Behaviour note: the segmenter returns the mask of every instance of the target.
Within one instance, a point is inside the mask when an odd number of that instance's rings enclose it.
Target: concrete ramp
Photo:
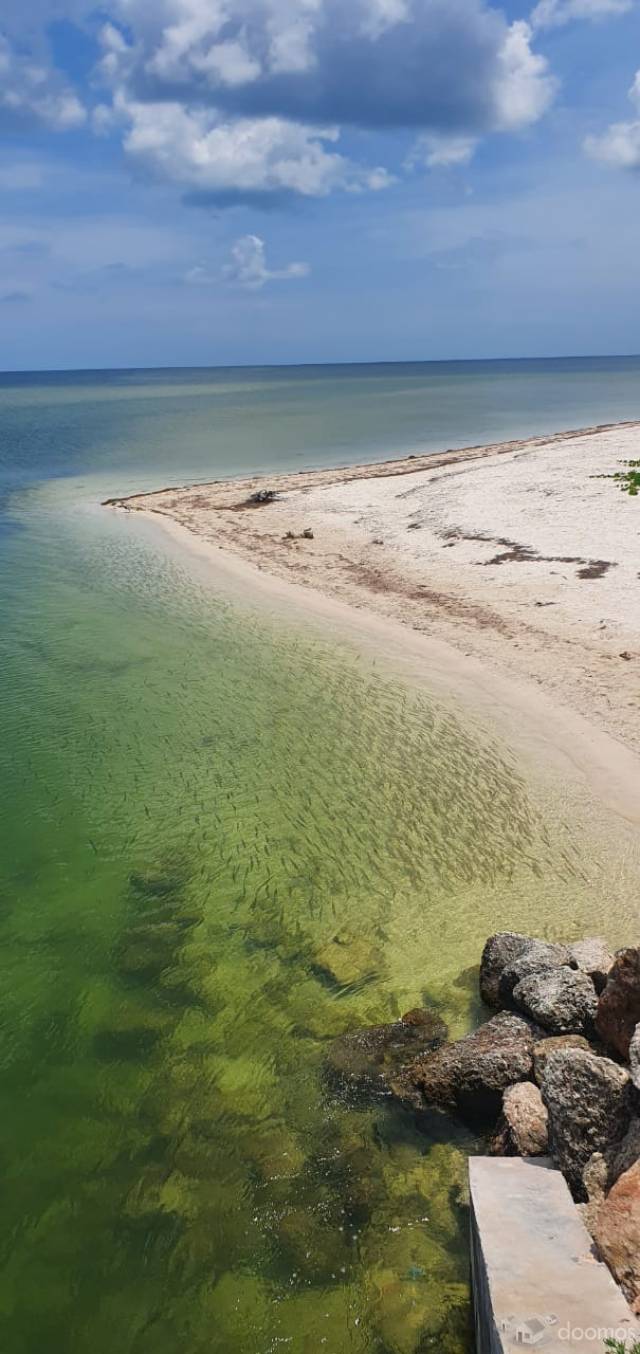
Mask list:
[[[594,1257],[591,1241],[560,1172],[543,1159],[473,1158],[470,1162],[472,1273],[478,1354],[512,1354],[524,1348],[555,1354],[571,1349],[587,1354],[605,1354],[604,1339],[611,1337],[632,1343],[640,1326],[606,1266]]]

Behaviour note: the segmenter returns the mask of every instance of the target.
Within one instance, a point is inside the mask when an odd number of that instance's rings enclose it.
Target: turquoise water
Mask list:
[[[346,647],[238,603],[155,534],[97,506],[106,495],[243,471],[324,464],[634,415],[640,362],[621,362],[2,377],[0,381],[0,1031],[3,1248],[0,1281],[0,1348],[11,1354],[186,1354],[331,1350],[382,1353],[469,1347],[464,1154],[477,1146],[463,1131],[434,1115],[423,1130],[386,1103],[345,1105],[331,1092],[323,1072],[327,1043],[337,1034],[429,1001],[458,1034],[476,1017],[474,965],[484,936],[499,924],[528,925],[549,935],[601,928],[610,867],[594,847],[587,862],[579,825],[541,803],[509,751]],[[609,922],[613,939],[624,936],[629,904],[622,876]]]

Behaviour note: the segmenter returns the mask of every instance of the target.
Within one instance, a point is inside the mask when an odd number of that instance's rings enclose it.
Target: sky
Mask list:
[[[0,13],[0,370],[414,360],[632,353],[640,351],[640,0],[515,0],[500,7],[486,0],[103,0],[1,0]]]

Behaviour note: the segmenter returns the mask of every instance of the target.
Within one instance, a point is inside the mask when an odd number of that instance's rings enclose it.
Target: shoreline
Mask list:
[[[636,828],[640,823],[640,738],[636,727],[640,676],[640,625],[631,612],[640,587],[627,577],[621,604],[608,579],[619,574],[620,561],[568,549],[545,555],[499,531],[505,504],[490,484],[487,510],[496,530],[460,531],[451,516],[452,480],[459,512],[471,477],[498,468],[526,478],[515,490],[533,523],[532,488],[546,504],[541,462],[565,461],[569,443],[588,448],[604,474],[616,468],[619,458],[640,449],[640,421],[451,452],[335,469],[227,480],[106,500],[105,505],[146,517],[207,562],[219,579],[242,593],[244,600],[269,602],[291,617],[296,612],[390,660],[400,671],[487,718],[513,742],[562,775],[575,773],[614,813]],[[588,480],[590,468],[573,458],[580,485],[596,503],[598,517],[615,517],[615,548],[631,550],[630,571],[640,578],[640,509],[610,484]],[[590,528],[582,499],[572,484],[559,498],[563,533]],[[256,488],[271,486],[283,495],[265,506],[251,507],[245,501]],[[485,572],[474,553],[497,550],[508,557]],[[595,598],[597,610],[613,609],[604,639],[601,625],[589,624]],[[428,517],[436,507],[456,541],[443,540]],[[426,516],[419,531],[406,524],[406,500]],[[372,535],[380,513],[391,536],[381,547]],[[522,623],[518,614],[523,575],[525,600],[537,614]],[[565,615],[581,596],[591,596],[586,616]],[[544,586],[555,591],[554,601],[531,600]],[[409,486],[398,507],[397,477]],[[313,539],[300,539],[305,527],[313,532]],[[472,501],[480,497],[474,481]]]

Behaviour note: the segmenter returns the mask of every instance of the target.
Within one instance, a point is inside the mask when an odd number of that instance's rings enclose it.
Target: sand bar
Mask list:
[[[622,461],[640,457],[640,421],[446,453],[336,469],[220,481],[113,500],[108,504],[158,518],[226,570],[244,560],[256,591],[304,589],[304,603],[345,629],[368,630],[382,649],[402,648],[401,634],[416,662],[428,666],[430,679],[453,692],[472,684],[487,706],[501,705],[515,724],[522,709],[537,736],[600,781],[599,790],[630,822],[640,822],[640,501],[622,493],[613,481],[596,477],[618,470]],[[248,503],[253,492],[266,487],[278,491],[276,501],[256,508]]]

